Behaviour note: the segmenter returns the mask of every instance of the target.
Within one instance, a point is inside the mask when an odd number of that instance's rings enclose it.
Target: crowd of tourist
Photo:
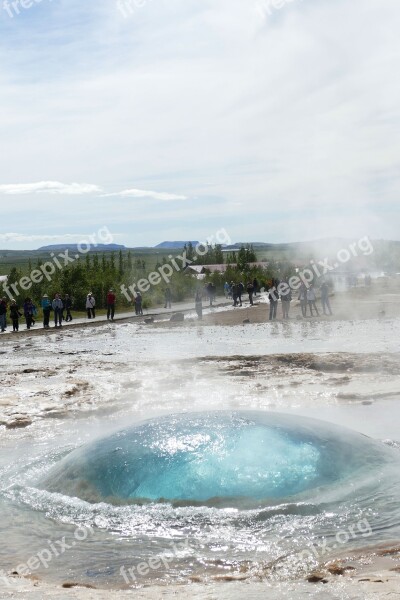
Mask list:
[[[5,332],[7,327],[7,311],[11,320],[13,333],[19,331],[20,321],[24,317],[27,329],[31,329],[36,323],[39,310],[30,297],[27,297],[20,308],[14,299],[8,303],[6,298],[0,299],[0,326],[1,332]],[[72,322],[73,299],[67,294],[63,295],[56,293],[51,300],[47,294],[43,295],[40,304],[43,316],[43,327],[47,330],[50,326],[51,314],[53,314],[55,328],[61,328],[64,322]],[[266,289],[269,303],[269,321],[277,318],[279,301],[281,302],[283,319],[290,319],[289,314],[293,297],[292,291],[289,285],[282,286],[279,280],[274,279],[271,286]],[[258,281],[254,279],[246,284],[233,282],[224,284],[224,293],[226,298],[233,300],[233,307],[243,306],[243,294],[247,293],[250,305],[254,305],[254,299],[261,291]],[[317,296],[313,284],[307,286],[303,284],[298,291],[298,299],[303,317],[320,315],[317,305]],[[201,289],[197,289],[195,296],[195,309],[200,320],[202,316],[204,297],[209,303],[212,307],[216,297],[216,286],[210,281]],[[324,281],[320,287],[320,297],[322,310],[324,315],[332,315],[329,297],[329,285]],[[113,289],[109,289],[106,299],[107,313],[107,320],[114,322],[116,302],[116,295]],[[90,291],[86,296],[85,308],[88,319],[96,319],[96,299]],[[143,301],[141,293],[137,292],[134,302],[135,315],[139,316],[143,315]],[[168,286],[164,293],[165,302],[164,307],[169,310],[172,306],[172,292]]]
[[[4,296],[0,301],[0,326],[1,332],[5,332],[7,325],[7,309],[9,309],[9,315],[12,323],[13,333],[19,331],[20,323],[20,319],[25,318],[26,329],[31,329],[36,323],[38,312],[38,308],[30,297],[25,298],[21,308],[17,304],[16,300],[12,299],[8,307],[7,299]],[[62,327],[63,321],[68,322],[73,320],[72,314],[73,302],[71,297],[67,293],[63,297],[57,292],[51,300],[48,295],[44,294],[40,302],[40,306],[43,316],[43,327],[47,330],[50,326],[51,313],[53,312],[55,328]],[[115,313],[116,295],[111,288],[107,294],[107,319],[113,322]],[[88,319],[96,318],[96,302],[93,294],[89,292],[86,298],[85,307]],[[136,305],[137,314],[140,314],[141,307],[138,301]]]
[[[293,297],[292,290],[287,281],[280,282],[278,279],[273,279],[270,286],[268,286],[269,316],[269,320],[275,320],[277,317],[277,310],[280,299],[282,307],[282,319],[290,319],[289,315],[291,304]],[[233,282],[229,283],[225,281],[224,288],[225,297],[233,299],[233,307],[242,306],[242,296],[246,291],[248,295],[250,305],[254,305],[254,299],[260,292],[259,280],[255,279],[252,281],[248,281],[246,287],[243,282],[237,283]],[[316,303],[317,299],[314,284],[307,286],[303,283],[299,289],[297,299],[299,300],[302,314],[303,317],[307,317],[307,310],[309,310],[310,316],[319,316],[319,311]],[[332,316],[332,312],[329,297],[329,285],[325,280],[320,287],[320,295],[323,314],[326,316]]]

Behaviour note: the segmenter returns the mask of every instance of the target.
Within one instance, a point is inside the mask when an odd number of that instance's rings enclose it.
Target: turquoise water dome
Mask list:
[[[382,459],[377,449],[377,444],[364,436],[315,420],[274,413],[224,411],[216,412],[181,414],[153,419],[130,427],[74,451],[54,466],[42,483],[47,490],[93,502],[105,501],[114,504],[134,502],[168,502],[202,503],[219,500],[233,501],[246,498],[257,502],[291,497],[309,490],[341,481],[358,471],[371,467]]]

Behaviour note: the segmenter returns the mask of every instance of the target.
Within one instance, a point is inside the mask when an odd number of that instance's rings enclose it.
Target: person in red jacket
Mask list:
[[[114,319],[115,309],[116,297],[114,292],[111,288],[108,292],[107,297],[107,319],[113,321]]]

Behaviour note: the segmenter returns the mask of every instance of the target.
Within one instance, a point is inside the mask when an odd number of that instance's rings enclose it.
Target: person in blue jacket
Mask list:
[[[51,302],[47,294],[44,294],[41,301],[41,305],[43,313],[43,326],[45,329],[49,328],[49,324],[50,314],[52,307],[52,306]]]

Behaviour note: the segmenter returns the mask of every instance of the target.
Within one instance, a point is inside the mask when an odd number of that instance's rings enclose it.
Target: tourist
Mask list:
[[[269,321],[276,320],[277,312],[277,307],[279,299],[279,295],[277,290],[278,280],[272,279],[272,285],[268,291],[268,297],[270,306],[269,311]]]
[[[254,296],[256,297],[258,292],[259,292],[259,284],[257,278],[254,278],[253,283],[254,292]]]
[[[71,297],[67,294],[65,294],[64,305],[65,311],[66,309],[66,314],[65,321],[68,322],[72,321],[73,319],[71,313],[72,305],[72,301]]]
[[[29,297],[25,299],[23,307],[24,315],[26,322],[27,329],[30,329],[32,325],[33,317],[33,304],[31,298],[30,299]]]
[[[95,318],[95,299],[92,293],[90,292],[89,292],[86,299],[86,304],[87,316],[90,320],[90,318]]]
[[[202,320],[202,293],[200,289],[199,288],[196,292],[195,297],[195,309],[198,316],[199,320]]]
[[[43,313],[43,327],[48,330],[49,326],[50,314],[52,308],[52,304],[47,294],[44,294],[41,301],[41,305]]]
[[[32,306],[32,310],[31,325],[35,325],[36,321],[35,318],[37,315],[37,308],[33,301],[31,299]]]
[[[116,296],[112,288],[108,291],[107,298],[107,320],[111,320],[112,321],[114,320],[115,310]]]
[[[1,332],[5,332],[7,325],[6,321],[7,311],[7,302],[6,298],[3,297],[0,301],[0,324]]]
[[[303,318],[307,316],[307,288],[305,284],[303,283],[300,288],[299,291],[298,300],[300,301],[300,305]]]
[[[164,308],[170,308],[172,307],[171,302],[172,296],[171,291],[169,287],[168,286],[165,290],[164,296],[165,298],[165,304]]]
[[[137,316],[142,315],[143,315],[142,300],[142,296],[140,292],[137,292],[135,299],[135,313]]]
[[[329,288],[328,283],[324,281],[322,284],[320,289],[321,293],[321,299],[322,307],[324,315],[327,315],[331,316],[333,314],[331,309],[329,297]]]
[[[249,298],[250,305],[253,306],[253,296],[255,288],[254,289],[254,285],[250,280],[247,284],[247,286],[246,290],[248,294]]]
[[[286,281],[286,286],[282,286],[281,295],[282,311],[283,315],[283,319],[289,319],[290,304],[292,299],[292,297],[291,290],[289,285]]]
[[[237,299],[240,305],[241,307],[242,305],[242,294],[244,291],[244,284],[241,282],[240,281],[237,285]]]
[[[215,293],[215,286],[210,282],[209,282],[206,287],[206,292],[208,296],[209,300],[209,305],[212,306],[213,301]]]
[[[232,282],[231,283],[231,289],[233,304],[234,307],[236,307],[238,302],[238,291],[236,283]]]
[[[54,315],[55,327],[62,327],[63,304],[63,302],[59,293],[56,293],[52,303],[52,308],[54,312]]]
[[[313,313],[313,309],[315,309],[316,315],[317,316],[319,316],[318,307],[317,309],[316,300],[316,296],[313,284],[311,284],[307,291],[307,300],[310,311],[310,316],[314,316]]]
[[[13,328],[13,332],[18,332],[19,330],[19,319],[22,315],[22,313],[20,312],[16,302],[13,298],[11,301],[10,308],[10,315],[12,322]]]

